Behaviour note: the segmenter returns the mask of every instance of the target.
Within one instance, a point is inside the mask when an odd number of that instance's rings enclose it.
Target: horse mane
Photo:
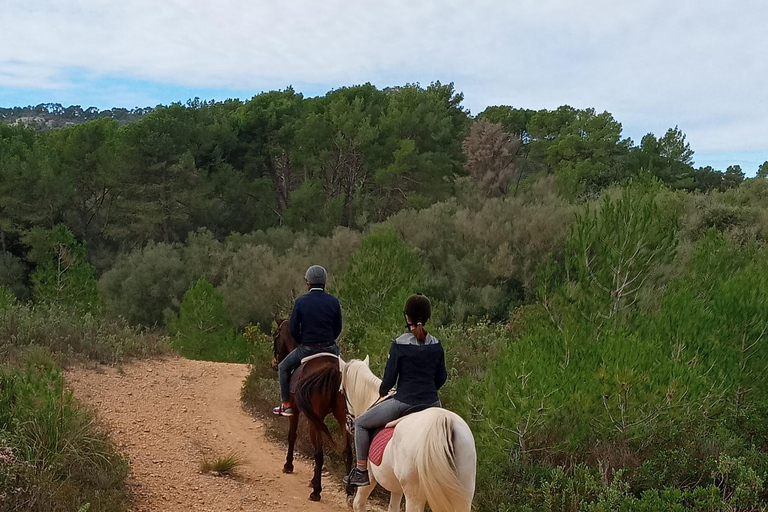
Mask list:
[[[379,398],[379,390],[382,380],[375,376],[365,361],[354,359],[345,364],[342,373],[342,386],[347,396],[352,409],[350,412],[356,416],[360,415],[370,408]]]

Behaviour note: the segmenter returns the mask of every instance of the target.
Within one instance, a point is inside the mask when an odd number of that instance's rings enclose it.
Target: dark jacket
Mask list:
[[[318,288],[311,290],[306,294],[296,299],[289,322],[289,330],[296,342],[302,345],[313,346],[323,346],[333,344],[341,332],[342,328],[342,318],[340,305],[338,299]]]
[[[388,359],[379,392],[381,396],[386,395],[397,383],[397,390],[394,396],[398,401],[413,405],[431,404],[439,400],[437,391],[445,382],[447,378],[444,352],[439,340],[430,335],[421,344],[412,333],[407,333],[394,340],[391,346]]]

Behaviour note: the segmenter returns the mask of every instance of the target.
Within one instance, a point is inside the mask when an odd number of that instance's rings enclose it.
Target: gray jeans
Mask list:
[[[417,406],[398,401],[395,397],[387,399],[372,407],[363,414],[355,419],[355,444],[357,460],[367,460],[371,441],[371,430],[384,426],[391,421],[399,418],[410,409]],[[439,399],[436,403],[429,404],[429,407],[438,407],[441,405]]]
[[[278,366],[281,397],[283,402],[290,402],[290,380],[292,372],[300,365],[303,358],[316,354],[325,352],[339,355],[339,347],[335,344],[329,347],[316,348],[311,345],[300,345],[290,353],[285,358]]]

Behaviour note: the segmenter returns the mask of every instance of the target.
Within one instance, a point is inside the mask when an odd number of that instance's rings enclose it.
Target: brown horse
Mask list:
[[[314,448],[314,476],[311,482],[313,489],[309,499],[319,502],[321,491],[321,472],[324,461],[323,434],[333,443],[331,434],[324,422],[326,416],[331,412],[341,427],[347,474],[351,469],[353,460],[349,434],[346,428],[347,409],[345,399],[341,391],[341,373],[338,359],[329,357],[320,357],[307,362],[299,379],[295,394],[291,392],[291,404],[295,414],[290,417],[287,458],[283,469],[284,473],[293,473],[294,448],[297,435],[299,416],[303,413],[309,421],[309,435]],[[273,336],[273,359],[271,365],[274,369],[293,350],[298,346],[288,330],[288,321],[276,316],[277,328]],[[347,487],[347,494],[351,494],[354,489]]]

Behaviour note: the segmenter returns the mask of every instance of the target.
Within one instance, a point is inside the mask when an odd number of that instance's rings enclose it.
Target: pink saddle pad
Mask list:
[[[384,451],[394,432],[394,427],[388,427],[390,428],[385,428],[378,433],[372,440],[369,452],[369,461],[373,464],[379,466],[382,461]]]

